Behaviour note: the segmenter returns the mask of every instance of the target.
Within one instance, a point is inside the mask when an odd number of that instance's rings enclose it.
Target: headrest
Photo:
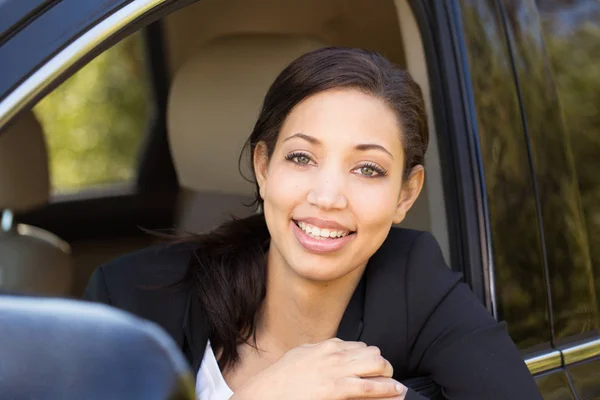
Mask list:
[[[48,202],[50,190],[48,158],[42,127],[30,110],[21,115],[4,130],[0,132],[0,210],[7,209],[17,212],[29,211]]]
[[[177,73],[171,87],[168,106],[168,129],[170,146],[180,185],[185,188],[197,191],[211,191],[233,194],[251,194],[254,187],[241,177],[238,168],[239,155],[254,126],[266,92],[279,73],[294,59],[305,53],[326,45],[306,37],[266,35],[224,36],[212,41],[198,50],[195,56],[186,62]]]
[[[173,340],[156,325],[108,306],[81,301],[1,295],[0,301],[0,392],[5,399],[138,399],[157,400],[194,398],[194,385],[186,362]]]

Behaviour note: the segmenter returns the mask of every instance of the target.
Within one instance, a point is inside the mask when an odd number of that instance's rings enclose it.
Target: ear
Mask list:
[[[424,182],[424,169],[422,165],[417,165],[412,170],[409,177],[402,185],[399,201],[394,216],[393,223],[398,224],[404,220],[407,213],[418,197],[422,189]]]
[[[268,168],[268,156],[267,147],[264,142],[259,142],[256,146],[254,151],[253,158],[253,164],[256,177],[259,188],[260,197],[264,200],[266,188],[266,184]]]

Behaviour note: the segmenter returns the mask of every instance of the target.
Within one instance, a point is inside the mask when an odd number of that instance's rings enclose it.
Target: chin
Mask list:
[[[346,257],[336,257],[313,254],[305,254],[303,255],[298,255],[292,258],[293,262],[288,264],[295,274],[306,280],[310,281],[323,283],[336,281],[352,273],[357,268],[347,268],[351,266]],[[302,262],[297,261],[302,260]]]

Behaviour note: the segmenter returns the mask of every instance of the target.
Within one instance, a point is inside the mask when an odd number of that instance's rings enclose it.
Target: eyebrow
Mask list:
[[[378,150],[385,152],[394,160],[394,157],[391,152],[390,152],[384,147],[380,145],[376,144],[359,144],[354,147],[359,151]],[[284,142],[294,138],[299,138],[309,142],[316,145],[320,145],[322,143],[318,139],[312,136],[302,133],[297,133],[285,139]]]
[[[360,144],[355,147],[358,150],[364,151],[371,150],[378,150],[382,151],[386,153],[393,159],[394,159],[394,157],[391,152],[390,152],[384,147],[380,145],[376,144]]]
[[[322,143],[316,138],[312,136],[302,133],[297,133],[285,139],[284,142],[294,138],[298,138],[303,139],[313,144],[318,145]]]

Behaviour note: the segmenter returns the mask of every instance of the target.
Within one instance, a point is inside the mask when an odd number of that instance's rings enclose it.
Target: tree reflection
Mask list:
[[[594,245],[600,238],[600,63],[600,3],[591,1],[529,0],[505,0],[506,21],[518,76],[539,193],[552,295],[556,337],[560,339],[599,328],[598,297],[600,293],[600,248]],[[499,306],[502,318],[506,320],[513,339],[523,348],[548,340],[549,327],[546,319],[545,292],[535,205],[520,113],[500,22],[491,1],[462,1],[463,21],[476,106],[486,185],[489,198]],[[577,21],[567,11],[587,5]]]
[[[469,64],[476,107],[481,149],[489,203],[498,302],[500,317],[507,322],[509,332],[519,347],[524,348],[550,341],[550,329],[547,319],[547,300],[534,193],[529,167],[526,143],[522,125],[518,99],[501,24],[493,2],[463,1],[463,25],[468,51]]]

